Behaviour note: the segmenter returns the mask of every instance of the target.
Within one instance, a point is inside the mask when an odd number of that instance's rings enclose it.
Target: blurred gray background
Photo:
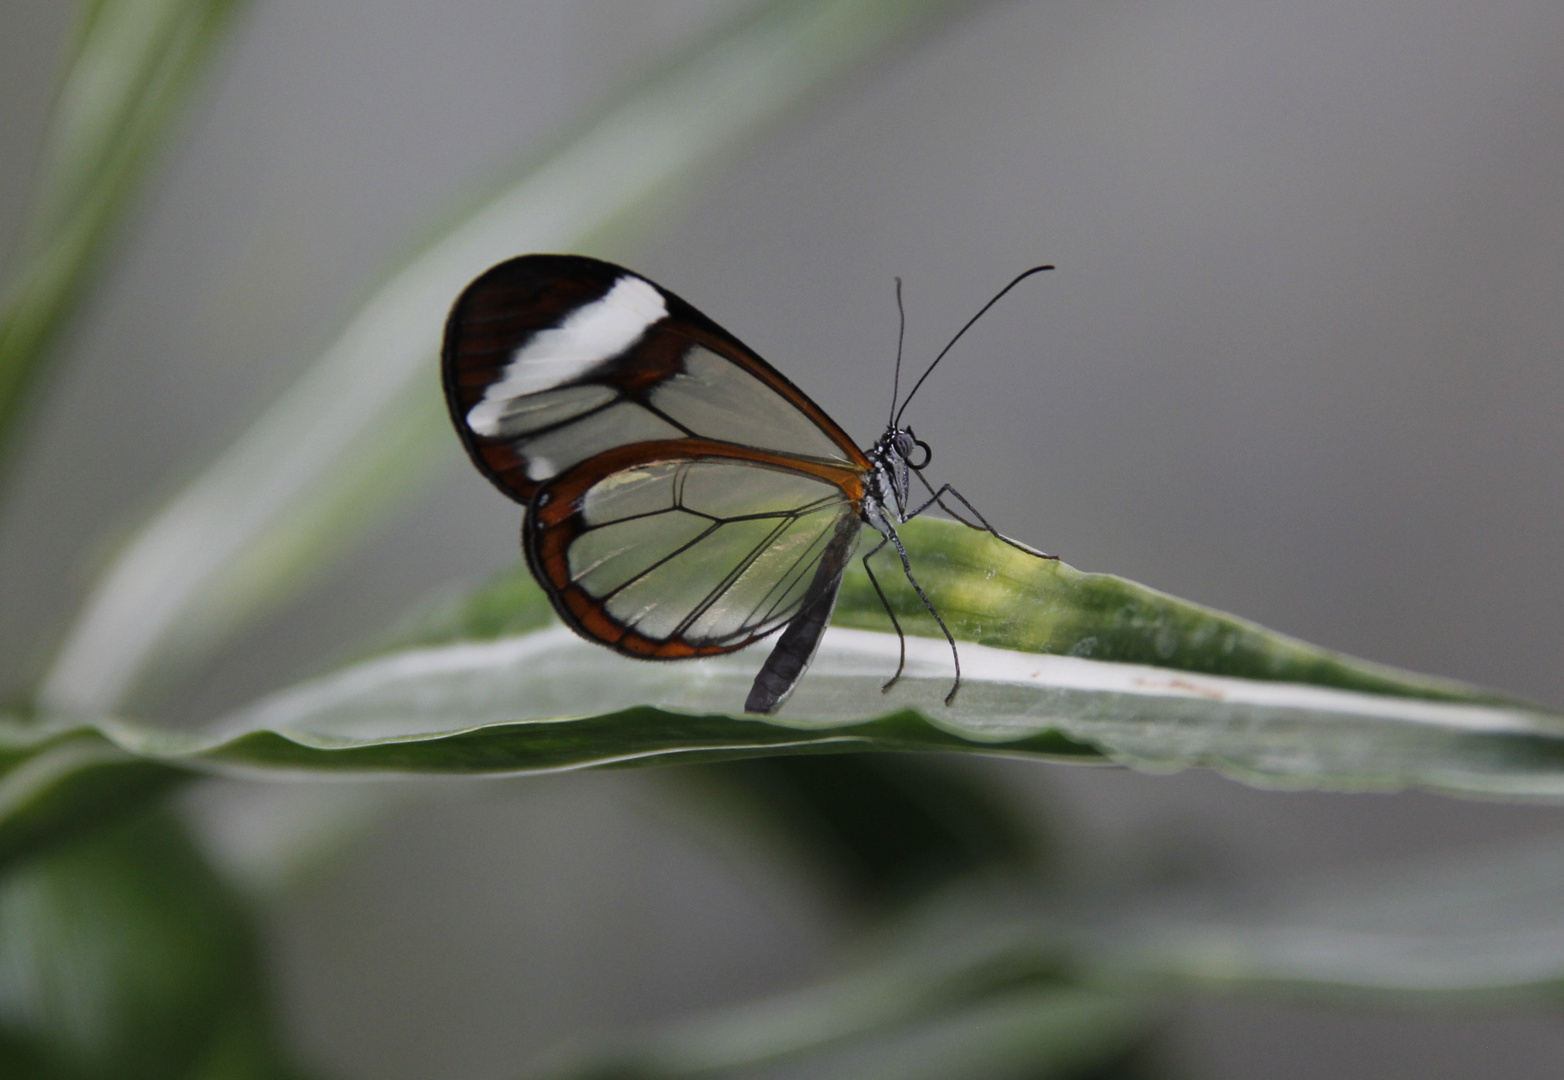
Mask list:
[[[1028,264],[1060,265],[994,309],[923,390],[908,417],[949,479],[1000,527],[1085,569],[1111,571],[1354,654],[1564,705],[1564,484],[1564,7],[1555,0],[1064,0],[992,3],[825,96],[712,169],[647,245],[616,254],[702,308],[784,370],[867,444],[884,424],[895,339],[892,276],[906,279],[909,358],[926,361],[989,295]],[[391,264],[445,213],[518,157],[743,8],[733,0],[258,0],[153,180],[45,399],[0,519],[0,674],[9,688],[29,676],[115,532],[222,446],[314,357]],[[278,983],[306,1057],[344,1077],[488,1077],[582,1026],[664,1015],[763,991],[807,975],[846,930],[786,867],[704,833],[668,773],[462,785],[408,810],[270,909]],[[1198,840],[1238,885],[1285,889],[1295,879],[1559,829],[1561,812],[1431,798],[1257,792],[1206,774],[1164,777],[1008,763],[983,767],[1045,819],[1130,848]],[[319,664],[323,651],[374,630],[440,585],[479,579],[515,559],[516,509],[463,467],[415,499],[306,601],[249,635],[169,709],[191,723]],[[1177,1013],[1173,1041],[1190,1077],[1556,1077],[1564,1060],[1564,1025],[1550,1015],[1383,1015],[1211,998]],[[57,0],[5,0],[0,18],[0,244],[13,241],[72,12]]]

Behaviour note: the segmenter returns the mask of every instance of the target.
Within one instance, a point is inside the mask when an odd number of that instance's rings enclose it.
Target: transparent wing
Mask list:
[[[518,501],[529,502],[542,485],[608,450],[638,443],[694,439],[868,471],[866,458],[818,406],[739,341],[676,296],[621,267],[577,256],[529,255],[498,265],[473,282],[454,305],[446,330],[442,369],[452,419],[476,465],[502,490]]]
[[[529,514],[525,537],[529,561],[563,617],[583,634],[629,654],[652,658],[673,658],[734,651],[776,630],[797,614],[817,569],[838,528],[858,529],[855,501],[837,484],[778,462],[714,454],[702,457],[648,461],[620,468],[596,459],[560,476]]]

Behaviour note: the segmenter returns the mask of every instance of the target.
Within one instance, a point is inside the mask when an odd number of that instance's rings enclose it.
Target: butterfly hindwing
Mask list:
[[[622,454],[605,454],[565,473],[547,488],[529,513],[524,542],[530,564],[564,618],[582,633],[627,654],[651,658],[674,658],[730,652],[770,634],[797,615],[832,539],[849,526],[855,539],[859,512],[850,494],[855,477],[811,474],[708,443],[700,456],[670,456],[676,450],[689,451],[688,444],[633,447],[643,456],[631,465],[618,460]]]

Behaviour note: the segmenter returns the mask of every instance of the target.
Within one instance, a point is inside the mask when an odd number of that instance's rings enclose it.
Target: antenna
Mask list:
[[[1031,276],[1040,272],[1054,269],[1054,265],[1041,265],[1029,269],[1020,274],[1002,289],[979,310],[961,329],[941,351],[919,379],[895,415],[891,427],[897,427],[902,414],[914,395],[938,364],[956,343],[993,305],[1022,281]]]
[[[894,427],[895,416],[899,391],[899,376],[902,357],[905,326],[905,313],[902,300],[902,280],[898,275],[895,279],[895,293],[899,317],[898,340],[895,367],[895,375],[893,381],[893,397],[890,410],[890,417],[889,426]]]

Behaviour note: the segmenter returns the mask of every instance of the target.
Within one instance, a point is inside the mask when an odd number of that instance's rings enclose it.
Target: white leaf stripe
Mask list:
[[[897,662],[898,640],[888,633],[828,628],[810,673],[778,715],[762,723],[854,739],[855,724],[913,708],[945,731],[993,754],[1051,730],[1087,742],[1118,760],[1163,769],[1207,764],[1252,780],[1360,790],[1411,786],[1480,794],[1564,797],[1564,771],[1526,745],[1564,742],[1564,718],[1516,707],[1465,705],[1288,683],[1267,682],[1072,657],[1032,654],[963,642],[964,686],[952,706],[929,708],[949,679],[949,652],[942,640],[907,639],[907,675],[886,695],[878,687]],[[405,650],[275,694],[234,715],[208,736],[107,730],[132,750],[196,754],[250,731],[273,730],[308,746],[344,747],[382,740],[423,739],[515,722],[559,723],[645,705],[693,715],[726,714],[750,685],[762,657],[737,653],[662,666],[614,656],[561,627],[505,639]],[[586,752],[579,764],[613,760],[622,748],[605,746],[603,757]],[[1343,755],[1332,754],[1338,734],[1353,736]],[[520,759],[506,771],[528,771]]]

